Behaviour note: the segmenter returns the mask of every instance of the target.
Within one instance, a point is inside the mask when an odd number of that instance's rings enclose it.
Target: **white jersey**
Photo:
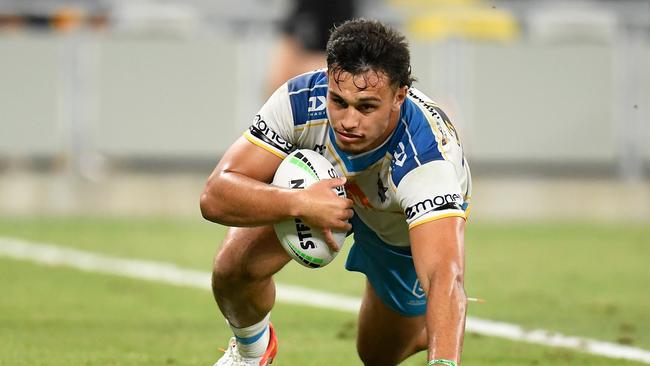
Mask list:
[[[314,150],[327,158],[339,173],[347,178],[346,190],[349,198],[353,199],[355,214],[388,245],[410,247],[408,229],[436,219],[453,216],[467,218],[471,192],[471,180],[469,167],[464,157],[462,146],[455,129],[444,112],[426,96],[414,88],[410,88],[401,109],[399,120],[395,130],[383,144],[373,150],[356,155],[345,153],[338,148],[333,131],[329,123],[326,107],[327,85],[327,75],[325,70],[319,70],[293,78],[276,91],[263,106],[244,135],[251,142],[282,158],[286,157],[293,149],[304,148]]]

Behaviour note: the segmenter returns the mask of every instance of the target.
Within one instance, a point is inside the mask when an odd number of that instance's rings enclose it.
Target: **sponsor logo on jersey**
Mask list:
[[[439,195],[432,198],[428,198],[413,205],[406,208],[405,213],[406,217],[410,220],[423,213],[431,211],[439,211],[451,209],[460,210],[462,209],[460,205],[461,197],[458,193],[451,194]]]
[[[261,140],[275,148],[283,152],[288,154],[294,149],[294,145],[290,143],[285,140],[271,128],[268,125],[262,118],[260,115],[256,115],[252,125],[249,129],[250,133],[255,137]]]
[[[326,108],[326,104],[327,100],[325,96],[313,96],[309,98],[309,104],[308,111],[309,113],[318,112],[324,111]]]

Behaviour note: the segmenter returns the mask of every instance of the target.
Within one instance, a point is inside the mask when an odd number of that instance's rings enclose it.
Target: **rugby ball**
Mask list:
[[[274,228],[279,241],[290,257],[302,265],[311,268],[319,268],[328,264],[336,257],[337,253],[329,249],[325,241],[323,233],[319,229],[313,230],[299,218],[274,223]],[[304,189],[321,180],[339,177],[338,173],[327,159],[314,151],[305,149],[301,149],[291,153],[281,162],[274,176],[273,185],[293,189]],[[347,232],[331,231],[338,246],[342,248]],[[339,196],[346,197],[345,190],[342,186],[332,190]]]

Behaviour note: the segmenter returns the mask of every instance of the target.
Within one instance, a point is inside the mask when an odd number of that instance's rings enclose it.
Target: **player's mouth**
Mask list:
[[[350,133],[344,132],[337,130],[335,130],[335,132],[339,141],[346,143],[350,143],[357,142],[363,138],[363,136],[359,134]]]

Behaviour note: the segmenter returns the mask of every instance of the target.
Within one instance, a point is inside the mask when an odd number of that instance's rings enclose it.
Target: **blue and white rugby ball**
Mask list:
[[[319,268],[328,264],[336,257],[337,253],[329,249],[320,230],[313,230],[298,218],[278,222],[274,226],[276,234],[282,246],[293,259],[304,266],[311,268]],[[313,150],[301,149],[291,153],[281,163],[276,172],[272,183],[277,186],[294,189],[303,189],[323,179],[336,178],[340,176],[328,160]],[[346,237],[346,232],[332,231],[333,237],[341,249]],[[338,196],[346,197],[344,187],[337,187],[334,191]]]

